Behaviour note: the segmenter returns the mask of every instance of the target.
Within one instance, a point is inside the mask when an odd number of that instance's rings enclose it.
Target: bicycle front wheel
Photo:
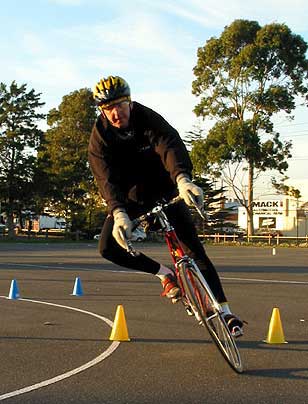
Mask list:
[[[240,354],[235,341],[223,317],[222,311],[219,304],[214,297],[207,283],[200,272],[192,266],[183,264],[179,268],[179,273],[187,301],[199,323],[206,326],[209,333],[220,352],[231,368],[238,373],[242,373],[243,369]]]

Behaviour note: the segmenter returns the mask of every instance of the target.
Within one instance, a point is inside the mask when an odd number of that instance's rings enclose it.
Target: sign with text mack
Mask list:
[[[283,215],[284,205],[282,200],[263,200],[258,201],[255,201],[252,203],[253,209],[254,214],[263,215],[271,215],[269,216],[276,215]]]

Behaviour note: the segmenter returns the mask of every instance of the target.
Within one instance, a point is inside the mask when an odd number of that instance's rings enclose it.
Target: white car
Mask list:
[[[145,240],[147,236],[146,235],[145,231],[142,228],[138,227],[132,232],[132,236],[131,240],[133,241],[137,241],[140,242]]]
[[[0,233],[1,235],[5,234],[8,230],[8,227],[4,224],[0,223]]]
[[[132,236],[131,241],[136,241],[140,242],[145,240],[147,236],[143,229],[139,227],[140,228],[136,228],[132,233]],[[94,240],[99,240],[101,235],[99,234],[98,234],[94,236]]]

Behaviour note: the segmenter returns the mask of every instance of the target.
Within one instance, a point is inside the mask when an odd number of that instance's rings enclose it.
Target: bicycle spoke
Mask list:
[[[233,370],[239,373],[243,371],[240,355],[234,339],[218,308],[219,306],[205,281],[202,276],[198,277],[195,269],[184,264],[179,269],[181,279],[186,298],[192,309],[198,322],[206,326],[210,335],[221,353]]]
[[[214,317],[213,315],[211,320],[207,319],[207,323],[209,331],[215,342],[221,351],[221,352],[227,359],[232,367],[238,372],[242,372],[242,368],[240,356],[234,340],[224,320],[221,315],[222,314],[217,313]]]

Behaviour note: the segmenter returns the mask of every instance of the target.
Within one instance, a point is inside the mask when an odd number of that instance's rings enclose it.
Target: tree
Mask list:
[[[278,194],[287,195],[298,200],[302,197],[301,196],[300,190],[292,186],[289,186],[285,184],[285,181],[289,179],[287,176],[283,177],[281,182],[279,182],[275,179],[277,178],[272,178],[272,183],[274,188]]]
[[[196,211],[195,209],[192,209],[192,214],[198,230],[200,233],[221,231],[222,228],[231,224],[227,222],[229,214],[232,212],[224,207],[225,203],[225,199],[223,195],[224,191],[223,187],[215,187],[215,184],[203,176],[198,174],[194,168],[194,175],[193,182],[201,188],[202,188],[205,197],[204,200],[204,212],[206,212],[206,221],[204,221]]]
[[[189,132],[184,141],[189,150],[190,156],[193,163],[193,182],[197,185],[202,188],[205,197],[204,200],[204,210],[206,213],[206,222],[200,218],[200,215],[193,208],[192,213],[193,215],[199,231],[204,233],[207,229],[209,232],[220,231],[222,227],[229,226],[233,225],[226,221],[231,213],[229,209],[225,209],[225,199],[224,195],[225,189],[222,187],[217,187],[217,176],[213,175],[211,180],[207,178],[204,172],[204,168],[203,159],[199,153],[196,159],[196,152],[198,141],[201,137],[202,131],[199,127],[196,131]],[[200,150],[201,155],[202,153],[203,149]]]
[[[42,132],[38,127],[38,121],[44,118],[43,114],[36,111],[45,104],[40,101],[40,94],[36,94],[33,89],[27,92],[27,85],[23,84],[19,87],[14,80],[8,88],[4,83],[0,83],[0,192],[1,198],[0,202],[4,203],[8,218],[9,236],[13,238],[13,214],[30,202],[35,190],[33,186],[33,175],[36,164],[36,160],[34,153],[41,141]]]
[[[213,118],[216,122],[210,130],[206,139],[197,139],[192,151],[195,160],[201,162],[204,172],[212,168],[220,174],[230,163],[233,167],[244,163],[248,174],[248,201],[237,194],[239,200],[247,210],[248,222],[248,234],[253,234],[253,187],[256,176],[261,172],[268,170],[277,170],[283,174],[288,168],[287,160],[290,156],[291,142],[282,142],[274,127],[272,117],[281,111],[291,118],[291,113],[294,109],[297,96],[307,98],[308,61],[305,56],[307,45],[301,37],[292,33],[285,24],[272,23],[261,27],[256,21],[236,20],[230,25],[226,27],[219,38],[210,38],[203,47],[198,48],[198,59],[194,71],[196,78],[192,84],[192,93],[199,97],[199,103],[194,110],[197,116]],[[236,171],[230,171],[229,179],[235,191],[239,191],[235,186]]]
[[[96,117],[96,110],[91,91],[85,88],[73,92],[63,97],[60,106],[49,111],[47,118],[49,128],[46,132],[38,155],[40,168],[45,174],[45,203],[54,213],[65,217],[76,227],[83,225],[87,217],[91,222],[92,212],[97,204],[97,196],[94,190],[93,179],[89,167],[87,153],[89,136]]]

